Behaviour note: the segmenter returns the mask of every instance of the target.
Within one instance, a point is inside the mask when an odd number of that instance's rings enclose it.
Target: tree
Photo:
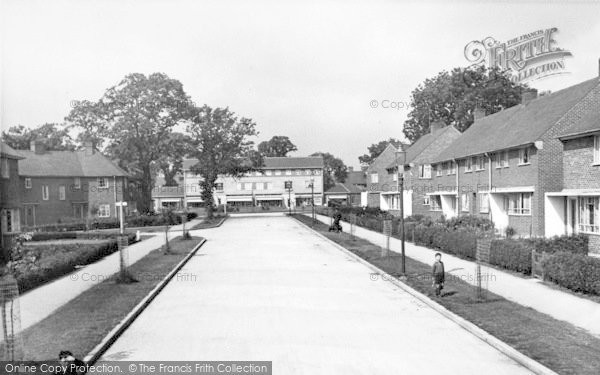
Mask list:
[[[317,152],[310,155],[311,156],[322,156],[324,161],[324,189],[327,190],[335,185],[336,181],[337,182],[343,183],[347,176],[348,169],[341,159],[338,158],[329,153],[321,152]]]
[[[239,118],[227,108],[212,108],[206,105],[195,109],[187,129],[191,136],[194,148],[190,155],[198,159],[198,163],[190,169],[201,176],[201,195],[206,207],[208,219],[213,216],[213,192],[216,180],[219,175],[239,177],[262,166],[262,156],[253,148],[255,143],[247,138],[257,136],[256,125],[252,120],[247,118]]]
[[[290,152],[297,151],[297,147],[293,144],[287,136],[274,136],[268,141],[264,141],[258,144],[258,150],[263,156],[272,157],[285,157]]]
[[[153,166],[170,151],[170,135],[174,126],[190,117],[191,101],[178,80],[172,79],[162,73],[154,73],[148,76],[138,73],[128,74],[118,85],[108,89],[98,102],[86,102],[74,108],[66,119],[72,126],[81,130],[83,137],[108,141],[107,152],[127,171],[139,187],[138,198],[138,210],[144,213],[151,210],[151,194],[154,183]]]
[[[443,71],[433,78],[427,79],[412,92],[411,105],[412,109],[405,122],[403,131],[406,137],[413,143],[424,134],[428,133],[430,123],[441,119],[448,125],[453,124],[461,131],[466,130],[474,121],[474,110],[478,106],[488,115],[513,106],[521,102],[521,92],[528,87],[510,81],[509,73],[494,69],[490,69],[483,66],[475,66],[467,68],[455,68],[451,72]]]
[[[10,127],[7,131],[2,132],[2,139],[6,144],[15,149],[25,150],[30,148],[31,141],[41,141],[45,146],[49,150],[61,151],[65,150],[70,151],[75,150],[76,147],[65,126],[54,123],[46,123],[32,129],[26,128],[22,125]]]
[[[383,140],[377,143],[375,143],[368,147],[369,154],[364,154],[363,156],[359,156],[359,162],[362,164],[369,164],[381,154],[388,146],[390,144],[397,148],[402,144],[400,140],[394,138],[390,138],[387,140]]]
[[[183,162],[183,158],[193,150],[191,143],[191,138],[187,135],[178,132],[174,132],[169,135],[165,145],[166,152],[157,160],[157,166],[164,175],[165,182],[165,186],[177,186],[178,184],[175,180],[175,176],[182,171]]]

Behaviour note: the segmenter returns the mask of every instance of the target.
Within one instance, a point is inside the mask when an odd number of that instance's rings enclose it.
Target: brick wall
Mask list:
[[[389,173],[387,167],[396,160],[396,149],[390,145],[369,165],[366,172],[367,184],[367,191],[369,192],[367,205],[370,207],[380,207],[380,203],[379,192],[386,191],[396,191],[396,181],[394,181],[394,173]],[[373,183],[370,176],[376,172],[378,176],[378,183]]]
[[[569,189],[596,189],[600,188],[600,166],[593,164],[593,152],[594,140],[593,136],[589,136],[570,140],[564,142],[563,167],[564,173],[563,180],[564,188]]]

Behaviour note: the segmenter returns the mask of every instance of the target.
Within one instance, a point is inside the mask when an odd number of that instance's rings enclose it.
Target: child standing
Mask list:
[[[445,278],[445,274],[444,265],[441,259],[441,253],[435,253],[435,261],[432,268],[433,283],[432,287],[435,287],[435,296],[441,296],[441,290],[443,289]]]

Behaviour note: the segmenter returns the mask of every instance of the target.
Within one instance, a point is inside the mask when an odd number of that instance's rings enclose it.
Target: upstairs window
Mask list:
[[[594,136],[594,164],[600,164],[600,136],[596,135],[598,136]]]
[[[436,167],[436,176],[438,176],[438,177],[443,175],[443,169],[442,164],[437,164]]]
[[[32,182],[31,178],[25,178],[25,188],[27,189],[31,189],[32,187]]]
[[[49,200],[49,186],[47,185],[42,185],[42,199],[45,200]]]
[[[98,188],[100,189],[107,188],[109,187],[108,182],[108,178],[104,177],[99,177],[98,180]]]
[[[465,161],[465,173],[472,172],[473,170],[473,159],[471,158],[467,158]]]
[[[447,175],[452,175],[456,174],[456,162],[454,161],[450,161],[449,164]]]
[[[218,191],[223,191],[223,183],[215,183],[215,190]]]
[[[476,170],[485,170],[485,160],[484,156],[481,155],[477,157]]]
[[[277,176],[281,175],[281,170],[275,170],[275,175]]]
[[[529,148],[524,148],[519,150],[519,165],[525,165],[530,164],[530,152]]]
[[[423,164],[425,165],[419,165],[419,178],[424,179],[430,179],[431,177],[431,165],[427,164]]]
[[[370,177],[371,183],[378,183],[378,173],[371,173],[371,179]]]
[[[66,198],[66,189],[65,185],[60,185],[59,188],[59,200],[65,200]]]
[[[81,187],[81,178],[79,177],[75,177],[74,180],[74,189],[80,189]]]

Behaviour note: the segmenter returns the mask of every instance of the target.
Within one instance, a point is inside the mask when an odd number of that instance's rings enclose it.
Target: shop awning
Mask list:
[[[251,202],[252,200],[252,196],[226,196],[226,201],[229,202]]]
[[[254,198],[258,201],[280,201],[283,199],[281,195],[277,195],[279,196],[257,196]]]

